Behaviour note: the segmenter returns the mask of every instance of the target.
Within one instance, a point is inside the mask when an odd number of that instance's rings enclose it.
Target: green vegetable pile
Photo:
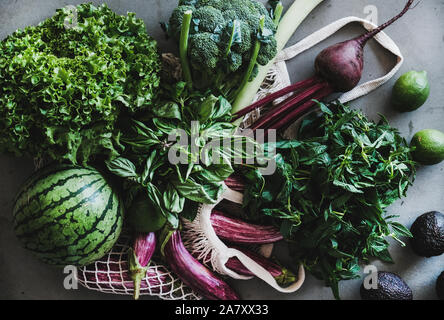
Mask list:
[[[280,14],[270,14],[262,3],[250,0],[233,0],[229,1],[215,0],[180,0],[178,7],[174,9],[166,29],[169,35],[175,39],[186,52],[182,62],[185,78],[188,82],[192,82],[198,88],[211,88],[214,92],[222,94],[231,102],[250,79],[254,78],[257,71],[257,65],[266,65],[277,54],[277,43],[274,37]],[[190,15],[187,22],[184,16],[188,11]]]
[[[114,153],[112,142],[113,130],[121,113],[132,113],[152,106],[159,83],[160,62],[156,42],[147,34],[144,22],[131,13],[126,16],[117,15],[104,5],[97,8],[90,4],[83,4],[76,7],[77,25],[65,28],[66,21],[71,21],[72,12],[66,8],[58,10],[55,16],[38,25],[19,30],[0,43],[0,152],[9,152],[19,156],[24,155],[34,158],[49,158],[55,160],[86,164],[96,153]]]
[[[268,151],[274,148],[277,152],[276,158],[277,170],[273,176],[262,176],[256,171],[250,171],[246,175],[249,180],[244,202],[248,210],[249,218],[260,219],[266,216],[280,226],[282,234],[289,240],[291,253],[295,260],[303,262],[307,270],[331,287],[335,296],[339,298],[338,284],[340,280],[350,279],[359,277],[359,263],[366,262],[371,258],[377,258],[389,262],[393,262],[388,250],[389,244],[386,238],[391,237],[401,242],[400,237],[411,236],[410,232],[400,224],[392,220],[395,216],[386,216],[385,212],[387,207],[405,194],[414,177],[416,170],[406,141],[383,119],[377,124],[368,120],[363,114],[340,104],[332,104],[329,108],[321,103],[322,115],[311,115],[304,119],[298,134],[298,140],[290,141],[284,140],[267,146]]]
[[[157,106],[145,114],[138,115],[137,120],[132,119],[120,138],[122,154],[106,164],[108,169],[117,176],[126,179],[127,184],[125,190],[127,206],[129,206],[135,197],[141,194],[146,196],[159,214],[166,218],[173,229],[179,226],[179,215],[194,220],[197,210],[183,210],[187,204],[198,203],[215,204],[225,188],[224,182],[234,171],[233,167],[236,159],[243,161],[254,158],[258,149],[246,147],[248,145],[256,147],[255,141],[250,138],[236,134],[237,126],[231,123],[231,104],[222,96],[217,97],[209,92],[201,92],[187,89],[186,83],[180,82],[174,85],[162,85],[162,93]]]

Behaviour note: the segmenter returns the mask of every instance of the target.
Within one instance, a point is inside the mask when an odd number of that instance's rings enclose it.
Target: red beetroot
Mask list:
[[[334,92],[346,92],[352,90],[359,82],[362,77],[364,62],[364,55],[363,50],[367,42],[377,34],[402,17],[410,8],[415,0],[409,0],[401,13],[379,27],[358,37],[329,47],[323,50],[317,57],[315,61],[316,76],[310,79],[299,82],[272,94],[263,99],[240,111],[235,116],[236,119],[258,108],[264,107],[273,101],[290,93],[294,93],[294,95],[264,114],[253,126],[252,129],[263,129],[267,130],[272,129],[280,130],[285,129],[298,118],[312,109],[315,104],[312,100],[321,100]]]

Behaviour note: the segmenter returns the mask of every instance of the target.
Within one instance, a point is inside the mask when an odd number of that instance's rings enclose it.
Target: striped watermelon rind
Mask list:
[[[24,247],[32,252],[42,261],[52,265],[61,266],[69,265],[82,266],[89,264],[101,258],[113,247],[121,232],[123,224],[123,208],[118,195],[99,172],[93,169],[69,165],[59,165],[54,167],[44,169],[34,174],[23,186],[16,197],[13,212],[14,230],[18,238]]]

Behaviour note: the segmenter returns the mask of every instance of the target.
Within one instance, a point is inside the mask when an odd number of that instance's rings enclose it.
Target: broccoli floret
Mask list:
[[[268,16],[265,16],[265,28],[270,30],[274,33],[275,33],[277,29],[275,24],[273,20],[270,16],[266,15]]]
[[[198,0],[179,0],[179,2],[178,6],[186,5],[193,6],[197,3]]]
[[[238,17],[235,10],[227,10],[222,12],[223,16],[224,17],[226,21],[231,21],[238,20]]]
[[[197,0],[197,2],[196,6],[199,7],[207,6],[211,6],[222,11],[227,9],[227,5],[223,2],[228,2],[230,1],[216,0]]]
[[[236,12],[239,19],[247,23],[250,27],[252,31],[259,29],[259,22],[261,14],[257,9],[253,3],[256,1],[246,0],[231,0],[231,9]]]
[[[256,1],[252,1],[252,4],[256,9],[259,13],[261,15],[269,16],[269,12],[268,11],[262,3]]]
[[[229,51],[234,51],[234,52],[242,54],[246,52],[250,51],[251,47],[252,39],[251,31],[249,25],[239,20],[234,20],[227,24],[223,32],[221,41],[225,52],[230,44],[231,46]],[[240,33],[233,43],[230,43],[230,39],[233,31],[233,25],[234,21],[237,21],[240,31]]]
[[[229,64],[228,65],[229,69],[231,72],[235,72],[241,67],[243,62],[243,58],[241,54],[235,52],[231,52],[229,55],[229,61],[228,59]]]
[[[226,23],[221,11],[211,6],[205,6],[199,8],[193,12],[193,21],[197,21],[199,32],[209,32],[213,33],[219,28],[220,30],[224,27]]]
[[[203,33],[198,33],[190,37],[189,49],[189,53],[190,61],[193,67],[197,70],[202,70],[202,67],[206,68],[209,70],[214,70],[217,66],[219,62],[220,56],[220,52],[219,47],[214,40],[214,34],[207,32]]]
[[[180,39],[180,36],[183,18],[184,14],[186,11],[196,9],[192,6],[186,5],[182,5],[175,8],[169,20],[169,28],[170,36],[178,40]]]
[[[273,59],[276,56],[277,52],[277,43],[275,38],[271,38],[268,43],[262,43],[260,48],[258,57],[257,58],[257,63],[261,65],[267,65],[269,61]]]

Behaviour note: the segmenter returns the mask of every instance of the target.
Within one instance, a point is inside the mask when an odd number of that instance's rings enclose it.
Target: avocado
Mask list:
[[[411,227],[411,232],[413,236],[411,240],[412,249],[417,255],[425,257],[439,256],[444,253],[444,214],[436,211],[432,211],[424,214],[417,218]]]
[[[436,292],[438,295],[438,299],[440,300],[444,300],[444,271],[443,271],[436,281]]]
[[[444,300],[444,270],[439,277],[438,277],[436,285],[436,289],[438,297],[440,300]]]
[[[378,272],[378,285],[377,289],[366,289],[362,283],[360,290],[361,299],[365,300],[413,300],[413,294],[411,288],[397,275],[393,273],[387,272]]]

